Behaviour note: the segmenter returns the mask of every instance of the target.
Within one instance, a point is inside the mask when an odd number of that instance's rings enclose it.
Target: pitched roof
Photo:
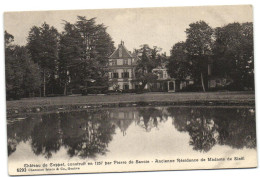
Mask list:
[[[109,58],[116,58],[114,59],[121,58],[133,58],[133,57],[130,53],[126,48],[127,47],[125,47],[123,42],[120,43],[122,44],[119,44],[117,49],[113,52]],[[119,50],[121,50],[121,56],[118,54],[120,53]]]

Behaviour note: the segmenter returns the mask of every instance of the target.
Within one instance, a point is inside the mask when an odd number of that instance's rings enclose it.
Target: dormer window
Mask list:
[[[121,59],[122,55],[122,46],[120,46],[119,49],[119,56]]]

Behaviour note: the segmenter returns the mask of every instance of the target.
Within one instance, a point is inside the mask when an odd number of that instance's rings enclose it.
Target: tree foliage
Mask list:
[[[137,61],[137,65],[135,71],[135,73],[136,81],[141,83],[140,88],[143,89],[145,88],[146,84],[154,82],[157,78],[157,75],[151,71],[158,66],[161,66],[162,62],[160,62],[166,59],[166,57],[164,54],[160,54],[161,48],[155,46],[152,48],[148,47],[150,46],[146,44],[143,45],[142,45],[140,49],[136,49],[135,52],[136,54],[140,56],[141,54],[140,60]]]
[[[106,31],[106,27],[102,24],[96,24],[95,18],[88,19],[82,16],[78,16],[77,22],[73,24],[66,22],[61,36],[59,56],[60,56],[59,60],[60,72],[62,75],[61,79],[63,83],[67,83],[69,77],[71,80],[70,86],[73,87],[86,86],[88,81],[88,80],[92,79],[96,81],[96,83],[106,85],[107,81],[105,75],[106,77],[105,67],[108,61],[108,56],[115,50],[114,43],[111,37]]]
[[[190,60],[192,65],[191,68],[192,75],[196,83],[201,83],[201,86],[202,85],[204,92],[208,84],[207,83],[207,70],[209,60],[211,55],[212,55],[213,35],[213,30],[206,22],[202,21],[197,21],[199,22],[192,23],[190,24],[188,29],[185,31],[187,35],[186,44],[186,49],[188,54],[189,60]]]
[[[237,23],[233,23],[225,26],[216,28],[215,32],[215,36],[216,40],[215,42],[213,51],[214,55],[214,74],[220,76],[230,76],[234,81],[236,89],[243,89],[243,87],[249,87],[254,88],[254,58],[253,51],[254,53],[253,42],[253,23],[243,23],[241,24]]]
[[[55,76],[57,73],[58,48],[59,42],[59,34],[57,30],[52,26],[51,26],[44,22],[40,27],[34,26],[30,30],[28,38],[27,37],[28,42],[27,47],[33,61],[39,65],[41,69],[42,75],[43,95],[46,96],[46,92],[47,90],[47,93],[51,93],[53,92],[53,88],[55,85]],[[50,88],[52,89],[46,89],[46,87]]]
[[[212,75],[213,77],[230,78],[233,82],[233,87],[229,89],[243,90],[246,88],[254,89],[254,59],[253,52],[254,54],[253,39],[253,23],[231,23],[224,26],[213,29],[206,23],[203,20],[195,23],[191,23],[186,31],[187,37],[186,41],[177,43],[174,45],[171,51],[171,56],[167,67],[169,75],[174,78],[183,79],[187,76],[191,75],[196,84],[201,84],[206,90],[208,83],[208,66],[209,64],[213,66]]]
[[[171,50],[171,55],[168,64],[166,65],[167,69],[168,72],[171,77],[174,78],[182,80],[187,78],[187,77],[191,75],[191,63],[188,57],[187,51],[186,48],[186,43],[184,42],[178,42],[173,46]]]
[[[64,29],[60,37],[59,56],[59,66],[59,76],[60,84],[65,87],[64,88],[64,93],[66,96],[67,92],[67,85],[69,84],[70,80],[70,75],[73,75],[77,70],[76,71],[77,66],[81,64],[80,56],[82,52],[82,47],[81,49],[80,45],[82,42],[81,37],[79,33],[74,25],[68,22],[65,22]]]
[[[12,42],[14,38],[12,35],[7,32],[5,32],[5,59],[6,69],[5,67],[6,73],[6,93],[7,99],[18,99],[22,97],[27,97],[37,91],[40,86],[40,84],[39,79],[40,81],[39,69],[38,65],[33,62],[28,54],[28,52],[26,48],[22,46],[13,45]]]

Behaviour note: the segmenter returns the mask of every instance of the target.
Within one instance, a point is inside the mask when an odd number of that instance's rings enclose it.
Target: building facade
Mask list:
[[[138,57],[134,55],[129,51],[126,48],[123,41],[119,44],[117,49],[113,52],[109,58],[108,72],[109,78],[109,90],[124,90],[135,89],[135,84],[133,83],[132,82],[135,77],[135,68]]]
[[[109,58],[108,70],[109,82],[109,90],[119,91],[126,90],[138,89],[139,83],[134,82],[135,80],[135,69],[137,65],[137,61],[141,58],[127,50],[122,40],[117,49],[113,52]],[[156,92],[156,91],[161,92],[174,92],[179,91],[183,89],[188,85],[193,84],[193,80],[189,78],[181,81],[170,77],[167,72],[166,66],[162,66],[155,68],[151,71],[159,77],[154,83],[150,83],[145,86],[145,89]]]
[[[179,91],[183,89],[189,85],[191,85],[194,83],[193,80],[188,77],[187,78],[183,80],[179,80],[174,78],[171,78],[168,74],[167,70],[164,65],[163,67],[158,67],[153,69],[152,72],[157,75],[157,79],[158,78],[154,84],[153,82],[150,86],[150,90],[152,91],[165,92],[174,92]]]

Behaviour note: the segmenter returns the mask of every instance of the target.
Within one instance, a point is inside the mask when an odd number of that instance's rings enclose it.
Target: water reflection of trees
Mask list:
[[[53,154],[60,150],[61,146],[67,147],[67,152],[70,157],[77,156],[83,158],[94,158],[98,154],[105,154],[107,150],[108,143],[112,140],[112,136],[115,132],[115,126],[108,117],[106,111],[89,112],[80,112],[44,114],[40,118],[36,119],[27,118],[20,122],[12,123],[8,125],[8,155],[11,155],[16,149],[17,144],[22,141],[26,142],[26,141],[30,142],[32,150],[36,155],[42,155],[46,158],[51,158]]]
[[[218,133],[216,130],[216,126],[214,121],[212,119],[210,113],[211,112],[206,109],[184,108],[169,108],[168,110],[170,115],[174,118],[173,123],[176,129],[182,132],[188,132],[190,136],[190,139],[189,144],[194,147],[192,148],[195,150],[204,152],[208,152],[216,143],[216,137]]]
[[[63,145],[68,148],[68,153],[70,157],[77,156],[84,158],[88,157],[93,158],[98,154],[104,155],[107,151],[107,147],[108,143],[112,140],[112,136],[115,132],[115,127],[112,123],[108,117],[106,112],[97,112],[93,113],[83,112],[77,113],[79,112],[75,112],[70,114],[61,114],[62,119],[61,120],[61,127],[63,134]]]
[[[167,120],[168,116],[166,116],[163,108],[140,108],[142,109],[138,109],[138,116],[136,122],[137,124],[143,128],[148,132],[151,131],[152,128],[158,128],[158,124]]]
[[[36,123],[40,121],[40,118],[35,116],[31,117],[22,116],[24,117],[19,117],[11,119],[8,119],[7,132],[8,150],[8,155],[10,155],[14,152],[16,151],[16,146],[21,142],[25,142],[29,140],[31,136],[31,132],[34,127]],[[25,119],[20,119],[23,118]],[[34,118],[36,119],[33,119]]]
[[[11,155],[16,150],[16,146],[21,142],[29,142],[33,152],[37,155],[42,155],[47,158],[51,158],[53,154],[60,150],[63,145],[66,149],[69,157],[77,156],[83,158],[95,158],[98,154],[102,155],[106,153],[109,142],[111,142],[116,128],[119,128],[125,136],[128,128],[133,122],[148,132],[166,122],[171,116],[173,125],[179,132],[189,133],[190,138],[189,143],[195,151],[206,152],[211,150],[213,146],[217,144],[222,145],[226,145],[236,149],[247,148],[256,148],[256,132],[255,117],[253,109],[231,108],[190,108],[186,107],[156,108],[148,107],[150,108],[124,109],[118,109],[61,113],[46,114],[29,117],[23,120],[19,120],[9,123],[7,131],[8,135],[8,155]]]
[[[218,129],[219,135],[218,140],[219,144],[231,146],[231,147],[241,149],[245,147],[248,148],[255,148],[256,146],[256,129],[255,116],[253,110],[254,109],[223,109],[221,114],[220,112],[216,113],[216,119],[215,121],[218,125]]]
[[[57,119],[56,114],[43,114],[41,120],[40,124],[35,125],[31,133],[31,145],[33,152],[37,155],[43,155],[47,158],[51,158],[52,157],[52,153],[55,153],[60,149],[61,145],[60,123],[59,119]]]
[[[194,150],[205,152],[208,152],[215,144],[226,145],[231,146],[229,147],[240,149],[245,147],[248,148],[256,148],[256,132],[255,117],[253,109],[231,108],[185,108],[168,108],[169,115],[173,118],[173,123],[176,129],[183,132],[188,132],[190,136],[190,145],[192,145]]]

